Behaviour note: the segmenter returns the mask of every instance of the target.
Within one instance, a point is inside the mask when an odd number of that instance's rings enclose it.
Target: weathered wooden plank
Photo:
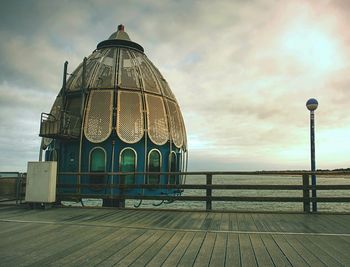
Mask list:
[[[239,230],[238,216],[237,213],[232,213],[229,215],[230,221],[230,230],[236,231]]]
[[[196,259],[194,266],[208,266],[210,262],[212,254],[213,248],[215,242],[216,236],[216,234],[212,233],[207,233]]]
[[[337,261],[339,261],[346,266],[350,266],[350,262],[349,247],[345,244],[347,243],[343,242],[336,237],[328,236],[313,236],[312,238],[318,241],[321,246],[326,248],[329,252],[331,252],[335,259],[336,257]]]
[[[49,226],[48,227],[49,231],[45,231],[45,232],[46,233],[41,235],[37,230],[36,234],[27,239],[22,239],[18,240],[15,242],[6,242],[4,239],[5,242],[2,242],[1,247],[0,262],[3,264],[9,263],[18,258],[27,258],[29,253],[28,254],[28,250],[32,247],[30,246],[35,246],[38,239],[39,239],[39,245],[42,240],[46,241],[45,238],[46,236],[50,236],[50,232],[55,232],[55,230],[57,230],[59,226],[55,225],[51,225]],[[35,230],[35,225],[31,225],[31,227],[29,231],[31,231]],[[12,248],[16,248],[15,252]]]
[[[164,227],[164,222],[168,221],[169,219],[173,219],[173,216],[169,214],[166,212],[161,212],[160,211],[159,216],[156,217],[151,223],[151,225],[157,227]]]
[[[176,220],[178,213],[178,212],[173,213],[168,211],[164,211],[164,215],[162,219],[155,222],[152,224],[156,227],[166,228],[170,228],[168,226],[174,222],[174,220]]]
[[[149,225],[147,226],[151,226],[162,227],[163,226],[163,222],[168,220],[170,216],[175,218],[178,217],[174,214],[170,213],[170,214],[166,212],[163,213],[162,211],[158,211],[154,213],[157,216],[149,217],[148,216],[148,220],[143,224]]]
[[[208,230],[219,230],[220,228],[222,214],[220,213],[213,213],[213,215],[210,225],[208,226]]]
[[[201,247],[205,237],[205,233],[201,232],[196,232],[191,242],[187,248],[179,263],[178,262],[178,266],[182,266],[184,267],[193,265],[199,251]]]
[[[47,225],[43,225],[40,227],[35,227],[35,225],[32,225],[32,227],[28,228],[24,231],[19,234],[13,235],[7,235],[2,237],[0,246],[0,250],[7,247],[16,246],[23,244],[23,242],[29,242],[31,239],[41,235],[44,235],[55,229],[59,227],[60,226],[49,224]]]
[[[335,247],[340,249],[338,250],[342,252],[346,255],[350,257],[349,253],[350,249],[350,245],[349,243],[350,239],[349,235],[346,239],[348,241],[342,241],[346,238],[345,237],[341,238],[337,236],[328,236],[330,237],[326,240],[335,246]],[[322,238],[324,237],[319,237]]]
[[[183,229],[183,225],[187,224],[185,223],[190,223],[191,221],[191,217],[189,216],[189,212],[188,214],[187,212],[182,215],[184,216],[177,216],[176,219],[173,224],[172,223],[173,228],[178,229]]]
[[[225,262],[227,266],[241,266],[241,254],[240,249],[239,238],[238,234],[228,234],[227,239],[227,244]]]
[[[90,253],[89,258],[89,262],[85,262],[83,266],[95,266],[99,264],[113,255],[115,252],[120,250],[138,238],[143,234],[145,233],[145,230],[133,229],[129,229],[121,228],[122,232],[118,237],[111,239],[104,244],[105,245],[99,248],[95,248],[94,253]]]
[[[290,262],[289,262],[287,258],[273,239],[271,235],[270,235],[265,234],[260,236],[274,264],[274,266],[292,266]]]
[[[282,235],[272,235],[273,238],[278,246],[281,250],[286,256],[287,257],[289,262],[294,266],[306,266],[307,264],[304,260],[295,250],[286,240]]]
[[[279,214],[272,214],[271,223],[273,223],[278,227],[280,232],[303,232],[306,230],[301,227],[300,226],[299,222],[303,222],[304,221],[302,217],[299,217],[300,214],[283,214],[286,216],[279,216]]]
[[[146,227],[151,225],[155,225],[152,223],[159,218],[159,211],[150,212],[144,211],[140,211],[142,212],[144,216],[140,217],[139,217],[136,219],[130,220],[130,218],[127,218],[126,223],[128,224],[132,221],[133,221],[139,225],[139,226]]]
[[[334,217],[332,216],[333,219],[337,221],[343,225],[344,233],[349,233],[350,235],[350,229],[349,218],[349,214],[345,214],[347,215],[335,215]]]
[[[157,218],[157,212],[150,212],[143,210],[139,210],[136,212],[140,212],[142,216],[139,216],[133,220],[133,224],[136,226],[140,226],[144,227],[152,224],[150,223],[155,219],[153,218]],[[127,223],[130,223],[130,220],[128,220]]]
[[[171,267],[176,266],[181,259],[186,250],[193,239],[195,234],[192,232],[186,232],[185,234],[180,241],[173,250],[167,258],[163,263],[162,266],[167,266]]]
[[[327,228],[333,232],[335,231],[338,233],[349,233],[350,235],[350,226],[349,219],[348,215],[323,215],[320,219],[319,221],[322,223],[326,223]],[[329,229],[330,227],[335,229]]]
[[[131,252],[124,257],[121,257],[119,261],[115,262],[117,265],[122,266],[129,266],[139,257],[144,254],[147,249],[155,244],[162,236],[166,232],[162,231],[157,231],[142,243],[135,247],[134,248]],[[109,265],[109,263],[111,262],[107,261]]]
[[[166,260],[169,255],[177,245],[184,235],[184,232],[176,232],[172,237],[153,259],[149,262],[148,263],[146,266],[152,267],[155,266],[161,266],[165,260]]]
[[[242,266],[257,266],[257,264],[253,248],[248,234],[239,234],[239,238],[240,252],[241,262]]]
[[[311,252],[300,243],[295,237],[296,236],[284,236],[285,239],[293,248],[304,260],[308,265],[313,266],[326,266],[319,258],[315,256],[317,252],[318,251],[312,252]]]
[[[242,219],[243,219],[242,221],[243,223],[241,225],[245,231],[253,231],[251,232],[259,231],[255,223],[255,222],[252,217],[252,214],[251,214],[245,213],[247,214],[243,214]]]
[[[226,252],[227,246],[227,234],[223,233],[218,233],[216,237],[211,259],[210,261],[210,265],[213,266],[225,266],[226,256],[227,250]]]
[[[336,261],[329,253],[329,252],[316,245],[316,244],[312,242],[303,235],[297,235],[293,237],[307,250],[312,253],[316,254],[317,258],[323,263],[327,266],[342,266],[340,262]]]
[[[62,241],[58,243],[57,242],[51,247],[41,252],[43,253],[31,266],[46,266],[50,264],[53,265],[57,263],[61,259],[71,254],[78,250],[79,250],[87,244],[93,243],[98,240],[103,238],[110,233],[110,229],[107,229],[103,227],[94,227],[94,232],[87,231],[86,227],[80,227],[86,229],[77,229],[77,233]]]
[[[316,237],[318,236],[305,236],[303,237],[315,246],[319,248],[317,251],[321,252],[324,251],[334,259],[334,261],[338,262],[341,266],[346,266],[346,258],[349,258],[349,256],[339,255],[339,252],[331,245],[330,245],[326,242],[324,240],[320,242],[320,240]],[[345,257],[345,261],[344,259]]]
[[[121,226],[128,223],[130,220],[131,217],[132,219],[134,215],[137,214],[135,211],[131,210],[120,210],[116,209],[113,213],[108,213],[109,215],[105,217],[102,217],[102,219],[97,219],[98,222],[102,222],[108,224],[117,224]],[[132,220],[135,221],[136,221],[136,219]]]
[[[83,264],[87,264],[89,263],[91,258],[92,258],[96,255],[96,251],[99,251],[108,244],[109,241],[114,239],[118,237],[118,236],[122,234],[122,231],[120,229],[116,231],[110,231],[110,233],[102,238],[92,243],[90,243],[86,244],[79,249],[62,258],[56,262],[57,264],[62,266]]]
[[[6,206],[6,209],[4,209],[0,210],[0,219],[7,218],[12,217],[10,218],[14,218],[17,216],[23,217],[24,216],[28,214],[35,214],[35,211],[30,209],[17,209],[12,207],[14,206]]]
[[[211,213],[206,213],[206,216],[203,221],[200,227],[201,230],[207,230],[210,226],[211,222],[212,224],[213,216],[215,216]]]
[[[147,242],[150,238],[153,243],[153,239],[156,233],[156,231],[148,230],[147,231],[124,247],[117,251],[109,257],[100,263],[99,262],[99,266],[110,266],[115,264],[125,257],[130,253],[146,242]]]
[[[303,217],[301,221],[299,217],[297,220],[299,225],[297,226],[299,230],[300,228],[300,224],[304,225],[303,226],[303,232],[315,232],[324,233],[331,232],[335,231],[331,229],[329,227],[329,222],[326,217],[322,216],[320,218],[318,214],[310,214]]]
[[[45,235],[41,235],[37,237],[33,238],[27,242],[25,242],[19,246],[16,246],[17,252],[15,253],[20,253],[18,264],[25,262],[26,266],[32,264],[40,259],[44,258],[51,249],[56,247],[56,244],[64,241],[71,238],[75,234],[77,230],[84,229],[81,227],[60,227]],[[13,259],[10,259],[9,264],[14,263]],[[4,265],[7,262],[2,261]]]
[[[141,255],[137,258],[136,258],[134,262],[129,265],[131,266],[144,266],[154,258],[161,250],[166,243],[174,236],[175,232],[165,232],[157,242],[156,242],[152,245]]]
[[[229,214],[227,213],[223,213],[222,215],[220,224],[219,229],[222,231],[229,231],[230,229],[230,221]]]
[[[273,266],[273,262],[263,242],[262,241],[260,236],[256,234],[251,234],[249,235],[254,252],[256,259],[257,262],[259,266]]]
[[[348,247],[350,244],[350,236],[338,236],[339,240],[339,242],[345,242],[346,246]],[[350,252],[350,249],[349,250]]]
[[[107,221],[112,217],[116,218],[115,217],[119,218],[116,215],[117,212],[113,210],[114,211],[106,211],[102,213],[96,214],[90,218],[86,219],[86,222],[93,223],[102,223]]]
[[[8,223],[10,222],[1,222],[0,225],[0,240],[1,240],[7,236],[11,236],[15,235],[19,233],[23,233],[26,231],[31,229],[32,227],[32,225],[28,223],[29,224],[18,223],[14,222]]]
[[[202,224],[206,216],[207,215],[203,212],[188,212],[188,215],[190,215],[190,219],[183,225],[183,229],[194,229],[198,230]]]
[[[266,214],[266,219],[267,221],[266,226],[268,227],[269,231],[283,232],[284,231],[283,228],[284,228],[283,225],[285,224],[282,220],[281,222],[281,217],[275,214]]]
[[[251,217],[253,221],[256,226],[258,231],[265,232],[269,232],[274,231],[276,232],[280,230],[276,225],[274,221],[274,219],[272,219],[271,214],[264,214],[262,213],[254,214],[252,212]]]

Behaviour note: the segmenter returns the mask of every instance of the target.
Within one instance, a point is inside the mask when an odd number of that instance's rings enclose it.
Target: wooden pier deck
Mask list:
[[[47,210],[34,210],[13,206],[0,206],[0,266],[104,266],[231,266],[350,266],[350,215],[332,214],[289,214],[267,213],[236,213],[152,210],[132,210],[77,208],[54,208]]]

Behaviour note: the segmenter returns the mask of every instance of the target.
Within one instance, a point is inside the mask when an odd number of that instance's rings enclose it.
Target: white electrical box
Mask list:
[[[30,202],[51,203],[56,201],[56,189],[57,167],[57,161],[48,161],[46,162],[28,162],[27,176],[26,181],[26,190],[25,201]]]

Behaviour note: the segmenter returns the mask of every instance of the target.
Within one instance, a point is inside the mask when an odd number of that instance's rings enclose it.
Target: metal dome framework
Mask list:
[[[159,71],[149,60],[146,55],[136,50],[118,47],[102,48],[94,51],[71,75],[56,101],[50,113],[54,118],[44,121],[44,128],[47,121],[51,122],[58,116],[68,116],[70,122],[84,116],[83,131],[86,138],[93,143],[99,143],[105,141],[115,129],[119,138],[127,143],[136,143],[142,138],[145,131],[153,144],[162,145],[169,141],[179,148],[186,150],[186,132],[185,127],[179,106],[166,81]],[[41,136],[48,137],[52,135],[64,135],[68,138],[76,138],[80,121],[74,124],[64,125],[62,132],[57,128],[53,134],[49,129],[42,128]],[[88,98],[86,110],[84,110],[81,92]],[[113,109],[117,110],[116,124],[113,124]]]

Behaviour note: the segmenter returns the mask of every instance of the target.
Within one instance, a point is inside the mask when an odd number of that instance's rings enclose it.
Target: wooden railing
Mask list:
[[[0,172],[0,202],[10,202],[15,201],[18,205],[24,198],[25,187],[24,189],[25,182],[25,175],[24,173],[16,172]]]
[[[98,198],[124,201],[128,199],[141,200],[186,201],[204,201],[206,204],[206,210],[209,211],[213,210],[212,201],[251,202],[296,202],[303,203],[303,211],[306,213],[310,212],[310,203],[325,202],[350,202],[350,183],[346,184],[318,185],[314,187],[309,183],[311,174],[315,174],[318,177],[326,176],[330,179],[335,176],[340,177],[346,177],[350,178],[350,172],[346,171],[314,172],[306,172],[286,171],[282,172],[274,171],[263,171],[259,172],[185,172],[170,173],[166,172],[156,173],[146,173],[142,172],[130,173],[111,172],[101,173],[93,173],[83,172],[79,173],[73,172],[64,172],[57,174],[61,177],[67,175],[77,177],[78,182],[80,177],[88,176],[103,177],[122,177],[126,175],[145,176],[150,175],[159,175],[170,178],[170,175],[175,175],[181,177],[199,175],[206,177],[206,184],[125,184],[122,182],[118,184],[81,184],[77,182],[76,184],[67,184],[57,183],[58,189],[68,188],[76,190],[76,193],[57,193],[58,199],[65,199]],[[300,185],[270,184],[235,184],[233,177],[233,182],[229,184],[213,184],[213,177],[220,175],[241,175],[268,176],[300,176]],[[213,196],[213,190],[289,190],[302,192],[302,197],[258,196]],[[140,194],[134,195],[128,195],[124,193],[129,189],[154,189],[167,190],[174,189],[179,192],[189,189],[198,189],[205,190],[205,195],[182,195],[178,194],[166,195],[144,195]],[[310,197],[310,191],[316,191],[323,190],[349,190],[348,196],[316,197]],[[119,195],[114,195],[113,193],[103,194],[83,194],[79,193],[81,188],[92,188],[99,189],[119,189]]]

